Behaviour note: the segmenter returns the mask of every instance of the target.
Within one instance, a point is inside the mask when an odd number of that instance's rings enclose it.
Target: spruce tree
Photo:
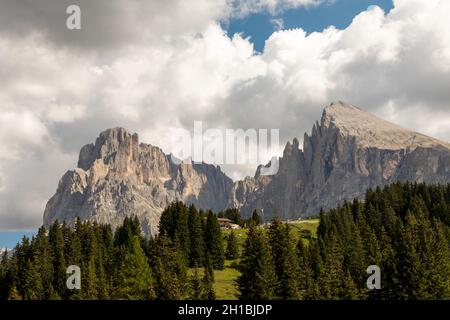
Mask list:
[[[8,250],[5,250],[2,254],[0,262],[0,301],[3,300],[7,300],[9,295],[10,286],[10,282],[8,276]]]
[[[122,263],[117,271],[116,280],[115,298],[119,299],[138,300],[154,298],[154,280],[152,275],[152,271],[149,265],[146,257],[140,245],[140,239],[135,235],[131,241],[131,245],[125,254]]]
[[[204,225],[203,218],[197,210],[194,205],[191,205],[189,209],[189,220],[190,242],[190,255],[189,255],[191,267],[203,265],[205,257],[205,248]]]
[[[278,291],[278,285],[274,266],[267,238],[263,232],[257,227],[251,226],[248,232],[247,238],[245,242],[244,249],[240,265],[241,274],[237,281],[240,293],[240,299],[249,300],[260,300],[275,299]]]
[[[205,261],[204,271],[203,284],[203,293],[204,291],[203,298],[205,300],[214,300],[217,298],[216,297],[213,285],[214,283],[214,271],[212,265],[210,256],[208,256]]]
[[[163,300],[178,300],[187,297],[189,293],[189,288],[186,267],[184,259],[176,249],[171,241],[165,234],[159,236],[156,242],[153,255],[152,266],[155,276],[156,284],[155,288],[157,298]]]
[[[413,299],[417,299],[421,284],[423,271],[421,267],[420,255],[417,249],[417,234],[418,230],[417,221],[413,214],[408,212],[405,218],[405,222],[401,227],[397,247],[396,264],[398,267],[398,285],[397,289],[398,299],[402,300]]]
[[[226,259],[231,260],[237,259],[238,257],[238,245],[237,238],[234,232],[232,230],[226,238],[226,243],[227,243],[225,255]]]
[[[215,215],[209,210],[207,218],[205,229],[205,234],[206,254],[211,256],[213,268],[221,270],[224,266],[225,255],[224,254],[224,248],[222,234],[219,224]]]
[[[252,225],[257,226],[261,224],[261,218],[256,209],[255,209],[252,214],[252,216],[250,220],[250,224],[254,224]]]
[[[85,272],[86,274],[83,288],[84,294],[85,299],[90,300],[94,300],[98,298],[98,293],[100,284],[97,275],[97,270],[95,261],[95,257],[96,256],[92,255],[89,260],[86,267]]]
[[[33,257],[34,261],[38,268],[38,272],[41,279],[42,285],[44,291],[43,296],[44,299],[50,299],[53,294],[54,297],[53,280],[54,269],[52,251],[51,246],[44,227],[40,227],[34,240],[33,247]]]
[[[342,291],[341,291],[344,272],[343,267],[343,259],[342,248],[338,240],[336,227],[333,225],[330,231],[330,233],[325,240],[326,246],[324,269],[319,280],[319,284],[323,300],[336,300],[342,298]]]
[[[382,285],[381,292],[379,296],[380,299],[389,300],[395,300],[398,296],[397,292],[398,284],[398,274],[396,262],[396,253],[392,244],[392,240],[386,231],[383,226],[380,240],[381,246],[381,257],[382,279]]]
[[[360,296],[358,288],[349,272],[347,271],[348,272],[342,274],[342,289],[340,295],[340,299],[345,300],[358,300]]]
[[[59,296],[64,296],[66,292],[66,267],[64,249],[64,241],[62,232],[61,227],[57,219],[51,226],[49,232],[49,240],[50,244],[53,263],[53,280],[52,284],[54,289]]]
[[[450,238],[447,237],[445,233],[445,225],[439,220],[433,220],[433,229],[430,230],[433,234],[433,239],[428,254],[432,256],[429,265],[432,271],[430,275],[430,298],[437,300],[446,300],[450,299],[450,247],[449,242]],[[434,264],[434,268],[430,266]]]
[[[203,285],[202,280],[200,277],[198,269],[199,269],[196,265],[193,269],[193,273],[190,278],[190,293],[189,298],[192,300],[201,300],[203,297]]]
[[[272,255],[275,267],[276,274],[279,285],[278,288],[277,297],[284,300],[289,299],[301,299],[299,276],[299,268],[297,256],[295,250],[294,242],[291,236],[289,225],[283,226],[279,217],[276,215],[273,219],[269,231],[269,237]]]
[[[180,202],[176,204],[176,213],[175,217],[176,217],[174,229],[174,235],[172,239],[176,247],[181,253],[186,262],[189,262],[189,256],[191,247],[190,244],[190,240],[189,219],[188,210],[183,203]]]
[[[346,250],[345,268],[349,270],[349,274],[357,288],[362,288],[362,289],[366,287],[366,279],[367,277],[366,270],[368,266],[365,259],[365,254],[363,242],[359,230],[359,228],[354,224],[351,233],[351,241],[347,245],[345,250]]]
[[[298,283],[300,294],[305,300],[311,298],[310,293],[314,280],[310,266],[310,262],[309,258],[308,249],[303,242],[304,240],[300,238],[297,244],[297,253],[299,274]]]
[[[44,295],[44,289],[42,285],[41,279],[38,272],[37,264],[31,260],[27,260],[26,267],[22,287],[23,285],[23,298],[26,300],[38,300],[43,299]]]

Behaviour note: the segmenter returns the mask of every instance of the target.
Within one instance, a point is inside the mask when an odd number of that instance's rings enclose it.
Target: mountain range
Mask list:
[[[210,209],[217,212],[229,208],[238,208],[243,216],[249,216],[255,208],[267,219],[277,212],[284,220],[317,213],[321,208],[328,209],[336,206],[346,200],[363,197],[366,190],[398,181],[412,181],[432,183],[450,183],[450,144],[413,131],[407,130],[349,104],[334,101],[324,109],[321,120],[314,124],[311,135],[305,134],[302,149],[297,138],[287,143],[282,156],[279,160],[279,170],[274,176],[260,175],[261,165],[257,169],[255,175],[234,182],[221,171],[220,167],[204,163],[184,163],[176,164],[158,147],[139,142],[138,135],[121,128],[112,128],[101,133],[94,143],[84,146],[80,152],[77,168],[66,172],[60,180],[56,193],[47,203],[44,214],[44,225],[48,226],[57,219],[73,225],[77,218],[110,224],[114,227],[122,223],[125,216],[136,215],[139,219],[144,232],[148,237],[157,234],[160,214],[171,202],[179,200],[203,209]]]

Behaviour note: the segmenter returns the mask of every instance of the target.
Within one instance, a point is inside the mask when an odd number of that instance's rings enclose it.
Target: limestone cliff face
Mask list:
[[[239,208],[244,216],[249,216],[254,209],[262,210],[265,218],[270,218],[276,211],[284,218],[293,218],[319,212],[320,208],[332,208],[346,200],[364,196],[366,189],[384,185],[397,181],[413,181],[435,183],[450,182],[450,145],[446,143],[412,131],[406,130],[348,104],[337,102],[325,107],[321,121],[314,124],[311,135],[305,135],[302,150],[297,139],[287,143],[283,155],[279,160],[279,172],[272,176],[261,176],[259,166],[255,175],[233,183],[219,168],[212,165],[186,163],[175,165],[159,147],[139,143],[137,134],[132,135],[122,128],[109,129],[99,135],[95,143],[84,146],[80,152],[77,168],[68,172],[62,177],[55,195],[48,201],[44,215],[44,224],[48,225],[57,219],[73,225],[76,218],[110,224],[114,226],[121,224],[124,216],[137,215],[146,235],[151,236],[157,232],[160,215],[164,208],[173,201],[180,200],[204,209],[221,210],[227,208]]]
[[[232,181],[217,167],[206,164],[185,164],[175,165],[161,149],[147,144],[139,144],[137,133],[132,135],[122,128],[114,128],[101,133],[94,144],[86,145],[81,149],[77,168],[66,173],[60,181],[56,193],[47,204],[44,215],[44,225],[48,225],[57,219],[73,225],[77,217],[85,220],[108,223],[114,226],[121,224],[125,216],[137,215],[145,234],[149,236],[154,235],[157,231],[160,216],[163,209],[172,202],[178,200],[188,203],[192,203],[203,209],[222,210],[227,206],[228,195],[232,187]]]
[[[435,183],[450,182],[450,144],[404,129],[345,103],[339,102],[330,104],[324,111],[321,122],[314,125],[310,136],[305,134],[303,148],[300,149],[297,139],[286,145],[283,156],[280,160],[280,168],[278,173],[270,177],[256,176],[234,183],[230,205],[241,209],[244,215],[249,215],[253,209],[260,209],[268,219],[276,210],[284,218],[292,218],[319,212],[320,208],[332,208],[346,200],[351,200],[355,197],[363,197],[367,188],[373,188],[398,181],[413,181]]]

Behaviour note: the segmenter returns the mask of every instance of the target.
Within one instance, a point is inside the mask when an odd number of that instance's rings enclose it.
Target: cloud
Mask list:
[[[140,134],[141,140],[162,147],[168,154],[176,143],[172,138],[180,128],[192,131],[194,120],[202,120],[205,127],[232,128],[280,129],[280,144],[311,130],[312,122],[320,117],[322,106],[334,100],[345,100],[402,125],[450,141],[449,120],[450,44],[449,2],[440,1],[396,0],[394,9],[387,15],[378,7],[372,7],[358,15],[344,31],[331,27],[321,32],[308,34],[301,29],[281,30],[273,33],[266,43],[263,53],[254,53],[252,42],[237,35],[230,39],[218,23],[233,14],[255,10],[278,10],[296,5],[313,5],[318,1],[252,1],[238,11],[226,0],[202,0],[188,3],[180,0],[160,1],[115,1],[108,6],[92,1],[79,1],[84,19],[81,33],[69,33],[65,28],[64,1],[2,1],[0,13],[0,193],[0,229],[31,229],[40,225],[45,204],[56,189],[58,180],[65,171],[74,167],[80,146],[95,140],[98,133],[108,127],[123,126]],[[255,166],[223,167],[234,179],[253,172]]]
[[[44,145],[49,133],[45,125],[30,111],[23,111],[18,113],[6,111],[0,113],[0,160],[18,160],[32,149],[41,147]]]
[[[274,30],[278,31],[284,28],[284,20],[281,18],[273,18],[275,19],[271,19],[271,22],[274,28]]]
[[[79,0],[75,2],[81,9],[82,25],[81,31],[74,32],[66,28],[66,8],[75,3],[71,0],[42,0],[38,1],[30,0],[18,0],[16,1],[2,1],[0,13],[0,34],[9,37],[25,37],[31,34],[39,34],[57,49],[63,46],[75,49],[100,51],[111,50],[119,50],[126,46],[138,43],[148,43],[171,42],[176,35],[200,31],[212,21],[221,19],[228,15],[229,11],[226,0],[197,0],[189,3],[181,0],[153,1],[129,0],[121,0],[111,1],[106,4],[100,1]]]
[[[230,0],[232,17],[242,18],[251,14],[261,12],[266,12],[272,15],[277,15],[282,13],[287,10],[296,8],[301,7],[306,7],[315,6],[323,3],[327,1],[321,0]]]
[[[438,1],[420,2],[417,6],[409,1],[395,1],[395,8],[387,15],[378,7],[372,7],[357,16],[348,28],[341,30],[331,27],[321,32],[307,34],[301,29],[277,31],[267,40],[261,58],[266,64],[267,72],[248,84],[238,85],[222,106],[229,107],[229,113],[233,119],[229,122],[242,126],[257,126],[278,125],[282,129],[281,140],[302,135],[302,131],[308,131],[313,121],[320,117],[321,108],[330,101],[341,100],[350,102],[407,127],[434,135],[445,140],[449,140],[448,130],[430,130],[430,124],[444,116],[449,119],[450,113],[448,106],[450,95],[447,87],[450,82],[450,74],[441,61],[436,61],[436,55],[449,49],[450,24],[444,14],[450,12],[449,3]],[[235,105],[240,105],[239,111],[230,112]]]

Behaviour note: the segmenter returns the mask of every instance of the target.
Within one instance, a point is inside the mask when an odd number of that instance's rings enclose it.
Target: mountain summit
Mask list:
[[[314,124],[311,135],[305,134],[302,150],[297,139],[286,145],[283,155],[279,160],[280,166],[277,174],[269,177],[256,174],[254,178],[247,178],[234,184],[230,205],[241,209],[244,214],[250,214],[252,210],[259,209],[268,219],[275,211],[285,218],[296,218],[303,215],[318,213],[322,207],[326,209],[333,208],[344,201],[363,196],[367,188],[373,188],[399,181],[413,181],[433,183],[450,182],[450,145],[446,143],[413,131],[407,130],[351,105],[341,102],[334,102],[325,108],[320,122]]]
[[[282,218],[297,218],[303,215],[318,213],[321,208],[328,209],[336,206],[344,201],[363,196],[367,188],[373,188],[399,181],[413,181],[433,183],[450,183],[450,145],[446,143],[419,133],[404,129],[351,105],[336,101],[325,108],[320,122],[315,122],[310,135],[305,134],[302,149],[297,138],[287,143],[283,155],[279,160],[279,172],[272,176],[262,176],[257,168],[255,176],[234,182],[217,167],[207,164],[183,163],[179,165],[173,164],[160,148],[139,142],[138,136],[122,128],[109,129],[101,133],[94,144],[88,144],[81,149],[77,168],[68,172],[61,178],[55,195],[48,201],[44,215],[44,225],[48,226],[57,219],[73,225],[77,217],[87,220],[119,226],[125,216],[137,215],[147,237],[157,233],[160,214],[169,203],[179,200],[203,209],[218,211],[227,208],[239,208],[244,216],[257,209],[268,219],[277,211]]]
[[[173,164],[160,148],[147,144],[139,143],[138,134],[131,134],[123,128],[112,128],[101,133],[94,144],[88,144],[81,149],[77,169],[68,171],[61,179],[56,193],[47,203],[44,215],[44,225],[49,226],[54,220],[65,221],[70,225],[74,224],[77,217],[94,222],[107,223],[116,226],[121,224],[125,216],[135,215],[139,218],[144,233],[149,236],[157,234],[160,215],[164,208],[174,201],[181,201],[194,204],[203,209],[221,210],[226,208],[232,181],[216,166],[205,164],[183,163],[179,165]]]
[[[368,147],[393,150],[402,149],[414,149],[418,147],[432,148],[433,147],[442,147],[450,149],[450,144],[438,140],[427,136],[420,133],[408,130],[378,117],[370,113],[366,112],[355,106],[341,102],[335,102],[327,106],[324,110],[321,122],[321,127],[335,127],[339,129],[342,135],[350,136],[354,136],[361,147]]]

